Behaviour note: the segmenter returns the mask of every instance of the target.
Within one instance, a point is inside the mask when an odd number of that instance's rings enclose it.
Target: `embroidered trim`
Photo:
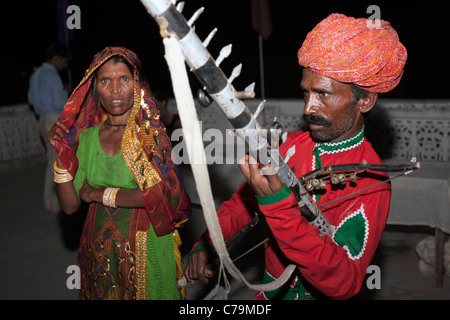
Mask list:
[[[360,145],[364,140],[364,125],[359,132],[353,136],[347,139],[341,141],[331,142],[326,142],[316,143],[315,147],[316,147],[320,150],[320,154],[332,154],[344,151],[347,151],[356,147]]]
[[[277,297],[284,300],[288,299],[289,300],[302,300],[304,299],[313,300],[316,298],[308,292],[307,292],[301,280],[298,276],[295,276],[291,283],[289,285],[286,283],[281,287],[272,291],[268,292],[264,291],[260,291],[260,292],[266,300],[270,300],[274,298],[273,297],[278,295],[281,290],[285,291],[283,297]],[[264,283],[269,283],[277,279],[265,269],[263,278]],[[267,282],[269,277],[271,279]],[[286,288],[287,290],[281,289]]]
[[[136,297],[137,300],[147,300],[147,232],[143,231],[137,231],[136,234],[135,244],[136,260],[136,290],[137,288]]]
[[[315,144],[314,149],[319,149],[319,156],[326,154],[333,154],[350,150],[355,148],[359,146],[363,143],[364,139],[364,125],[359,132],[353,136],[347,139],[341,141],[333,142],[325,142],[321,143],[319,142]],[[316,164],[317,160],[315,154],[313,154],[312,159],[312,170],[316,170]]]
[[[298,276],[295,276],[294,280],[288,285],[292,290],[295,286],[295,285],[299,280]],[[275,281],[278,279],[266,270],[268,269],[265,269],[264,272],[273,280],[271,281]],[[265,291],[260,291],[266,299],[267,300],[271,300],[269,297],[268,298]],[[299,298],[299,294],[300,293],[296,292],[295,295],[296,296],[294,300],[298,300]],[[278,292],[281,288],[279,289],[278,289],[273,290]]]
[[[136,117],[139,117],[140,107],[140,101],[139,94],[135,84],[134,93],[134,98],[135,100],[121,144],[123,156],[141,191],[145,190],[160,182],[162,179],[148,158],[142,155],[144,142],[145,137],[138,137],[140,136],[137,131],[139,131],[141,127],[137,130],[135,121]],[[155,145],[154,141],[152,141],[152,145]]]
[[[362,257],[365,251],[369,234],[369,223],[364,210],[364,204],[362,204],[360,208],[353,213],[343,219],[337,227],[334,232],[332,238],[333,242],[340,246],[341,246],[340,244],[335,241],[335,236],[338,231],[346,222],[355,217],[358,215],[362,216],[364,220],[364,232],[363,243],[361,248],[359,252],[356,256],[352,255],[350,248],[346,245],[342,246],[346,251],[350,259],[355,260],[356,260]]]
[[[347,147],[341,149],[331,150],[324,150],[322,149],[323,145],[322,146],[317,143],[316,144],[314,148],[316,148],[317,147],[320,152],[320,156],[326,154],[335,154],[341,152],[347,151],[355,148],[362,144],[363,140],[364,142],[364,137],[362,140],[357,143]],[[316,158],[315,154],[314,156],[313,154],[313,160],[312,169],[315,170]]]

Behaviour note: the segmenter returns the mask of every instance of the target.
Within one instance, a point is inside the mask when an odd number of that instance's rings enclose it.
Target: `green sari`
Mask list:
[[[176,263],[178,233],[174,232],[158,237],[155,232],[145,208],[109,208],[100,203],[91,203],[81,237],[78,261],[81,269],[81,299],[180,299],[180,292],[174,288],[177,280]],[[112,187],[126,189],[134,189],[138,186],[123,157],[122,151],[113,156],[108,156],[103,150],[99,141],[99,125],[82,131],[79,135],[79,143],[76,155],[79,160],[79,166],[74,179],[74,189],[78,192],[86,180],[91,187],[101,188]]]

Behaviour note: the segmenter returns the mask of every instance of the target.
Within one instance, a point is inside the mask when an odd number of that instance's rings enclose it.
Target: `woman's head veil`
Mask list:
[[[105,62],[115,56],[119,56],[125,58],[133,68],[134,84],[134,101],[131,114],[128,120],[121,146],[123,156],[141,191],[148,211],[153,210],[155,200],[150,198],[157,198],[156,193],[163,192],[161,196],[167,197],[175,209],[180,206],[180,198],[186,197],[179,175],[171,159],[171,143],[162,122],[148,85],[143,76],[141,63],[135,53],[122,47],[108,47],[96,54],[85,75],[68,100],[60,118],[69,130],[64,139],[56,142],[55,149],[64,166],[74,178],[78,165],[76,154],[79,133],[88,128],[101,124],[107,118],[103,108],[99,107],[97,100],[94,96],[94,92],[92,84],[95,73]],[[173,228],[174,222],[186,219],[186,213],[173,213],[178,216],[165,219],[167,212],[154,212],[152,221],[157,234],[163,234]],[[169,192],[164,192],[159,188],[151,188],[162,181]]]

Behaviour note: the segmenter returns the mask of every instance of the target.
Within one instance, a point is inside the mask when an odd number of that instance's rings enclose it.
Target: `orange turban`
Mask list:
[[[299,64],[304,67],[322,75],[344,83],[352,83],[368,91],[381,93],[390,91],[398,84],[402,76],[407,56],[406,48],[401,44],[397,33],[388,22],[381,20],[376,20],[379,26],[371,25],[372,21],[365,19],[357,19],[340,14],[332,14],[317,25],[307,36],[298,53]]]

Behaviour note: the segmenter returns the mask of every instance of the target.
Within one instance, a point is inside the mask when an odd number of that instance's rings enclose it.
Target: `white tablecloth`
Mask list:
[[[421,225],[439,229],[446,233],[450,233],[450,163],[446,162],[421,162],[422,168],[411,173],[405,177],[401,177],[392,181],[392,195],[390,212],[387,223],[395,225]],[[392,173],[391,177],[396,175],[399,173]]]

